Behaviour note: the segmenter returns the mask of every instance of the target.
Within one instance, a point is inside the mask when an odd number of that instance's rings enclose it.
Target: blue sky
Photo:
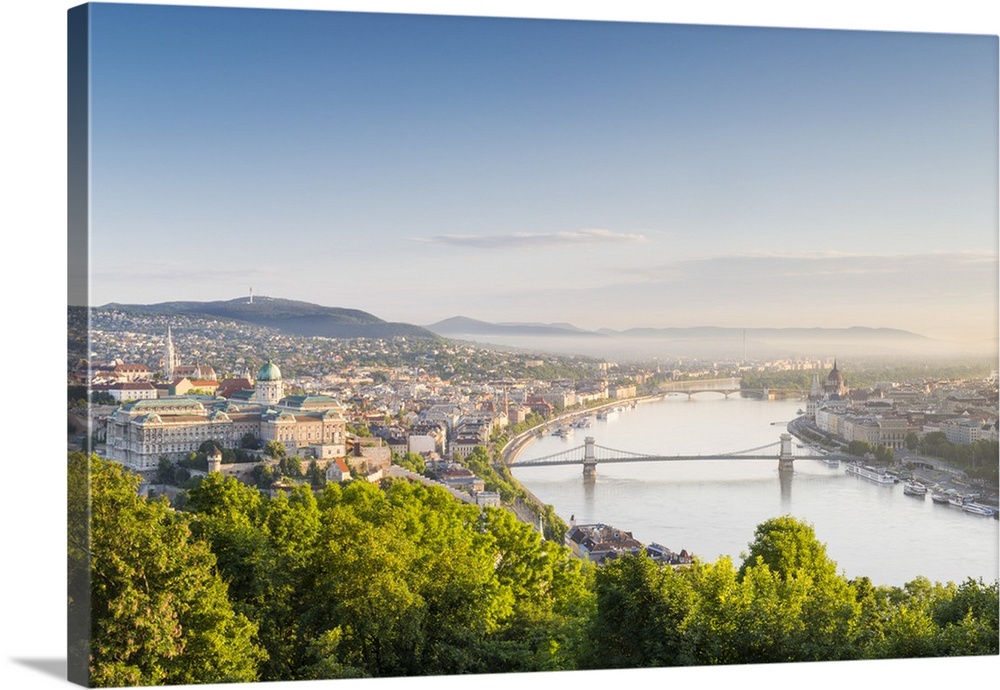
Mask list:
[[[388,320],[425,324],[459,314],[491,321],[568,321],[582,327],[679,326],[888,326],[951,339],[983,339],[997,333],[997,36],[788,29],[609,22],[97,4],[92,24],[92,303],[230,299],[249,292],[366,310]]]

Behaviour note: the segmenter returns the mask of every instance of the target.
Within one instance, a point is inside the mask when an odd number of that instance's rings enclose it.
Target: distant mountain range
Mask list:
[[[246,297],[225,301],[201,302],[188,301],[170,302],[147,305],[108,304],[101,308],[149,314],[198,316],[230,319],[273,328],[290,335],[347,338],[367,337],[372,338],[410,337],[433,338],[438,337],[429,330],[410,324],[388,322],[364,311],[322,306],[305,302],[255,295],[252,302]]]
[[[604,328],[590,331],[565,323],[492,323],[464,317],[453,317],[425,327],[443,337],[504,346],[564,353],[632,359],[691,357],[742,359],[745,355],[752,359],[804,356],[821,358],[840,355],[889,357],[908,355],[937,355],[955,353],[961,349],[954,344],[935,340],[902,329],[861,327],[841,328],[748,328],[704,327],[636,328],[617,330]]]
[[[252,302],[246,297],[225,301],[202,302],[182,301],[145,305],[109,304],[104,307],[137,313],[196,316],[227,319],[270,327],[290,335],[342,338],[440,337],[529,350],[624,359],[698,357],[726,359],[792,357],[935,355],[956,353],[956,344],[931,339],[905,330],[886,328],[727,328],[723,327],[602,329],[586,330],[567,323],[494,323],[458,316],[426,326],[388,322],[364,311],[322,306],[305,302],[255,295]]]
[[[442,320],[425,328],[443,337],[459,337],[471,335],[482,336],[514,336],[571,337],[575,336],[588,337],[605,337],[602,333],[580,329],[570,324],[559,323],[551,324],[529,323],[493,323],[477,320],[462,316]]]
[[[849,328],[748,328],[703,327],[635,328],[619,330],[603,328],[592,332],[566,323],[545,324],[529,323],[492,323],[464,317],[454,317],[426,326],[428,330],[445,337],[476,336],[529,336],[673,339],[695,340],[706,339],[741,339],[745,336],[749,341],[762,339],[766,340],[785,339],[826,341],[832,339],[869,339],[883,342],[890,341],[915,343],[929,341],[926,337],[904,330],[884,328],[853,327]]]
[[[689,328],[636,328],[619,331],[601,328],[598,332],[607,335],[644,338],[741,338],[745,336],[748,340],[763,339],[785,339],[826,341],[830,339],[843,340],[841,339],[905,342],[913,343],[930,341],[924,336],[900,329],[860,327],[838,328],[754,328],[693,327]]]

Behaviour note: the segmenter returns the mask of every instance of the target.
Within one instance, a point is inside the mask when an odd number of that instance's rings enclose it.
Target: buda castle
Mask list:
[[[341,403],[327,396],[303,395],[285,396],[281,373],[277,365],[269,360],[260,368],[253,390],[235,391],[230,397],[196,396],[178,396],[132,401],[121,406],[108,418],[106,447],[108,458],[137,471],[156,470],[161,456],[176,462],[196,451],[205,441],[213,440],[228,448],[237,448],[248,433],[264,443],[275,441],[283,444],[288,454],[305,458],[329,459],[346,456],[346,421]],[[173,369],[172,352],[168,351],[168,365]]]

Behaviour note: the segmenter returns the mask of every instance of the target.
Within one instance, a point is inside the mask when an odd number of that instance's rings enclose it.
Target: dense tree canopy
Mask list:
[[[728,558],[677,567],[661,565],[644,554],[623,556],[599,566],[572,557],[560,541],[547,541],[507,510],[463,504],[441,489],[394,479],[377,485],[359,481],[315,490],[305,483],[273,495],[215,473],[191,484],[183,512],[137,494],[139,479],[117,465],[79,454],[71,458],[71,477],[89,476],[90,535],[71,530],[71,562],[90,563],[90,580],[71,570],[71,595],[85,601],[82,587],[90,587],[90,682],[102,686],[386,676],[989,654],[997,654],[998,583],[931,583],[921,577],[901,588],[875,586],[865,578],[849,581],[837,571],[811,526],[786,515],[759,524],[739,566]],[[71,517],[85,520],[87,481],[71,481]]]
[[[987,654],[997,653],[997,586],[970,580],[959,586],[918,579],[903,588],[874,586],[865,578],[849,581],[839,573],[809,525],[788,516],[767,520],[759,526],[741,565],[737,568],[729,558],[679,569],[659,566],[645,555],[625,556],[598,569],[596,576],[597,609],[589,637],[593,645],[588,667],[621,667],[729,664]]]
[[[206,542],[193,538],[186,520],[176,515],[165,500],[149,501],[137,495],[138,477],[126,473],[119,465],[90,457],[90,532],[89,536],[91,633],[90,654],[91,681],[103,686],[257,681],[259,665],[267,653],[256,641],[257,625],[234,610],[228,598],[227,586],[216,570],[216,558]],[[70,463],[86,464],[88,459],[78,453]]]

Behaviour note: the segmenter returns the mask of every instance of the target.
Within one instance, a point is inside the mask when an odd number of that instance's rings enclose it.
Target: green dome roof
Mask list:
[[[268,360],[259,371],[257,377],[258,381],[277,381],[281,380],[281,373],[277,365]]]

